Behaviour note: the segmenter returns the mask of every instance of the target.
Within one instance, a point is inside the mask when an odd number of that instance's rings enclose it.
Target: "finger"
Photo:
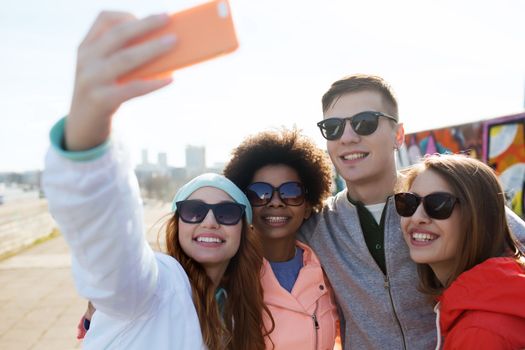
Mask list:
[[[97,17],[92,25],[90,29],[81,43],[81,47],[82,46],[86,45],[96,40],[99,36],[105,32],[110,28],[116,25],[120,24],[124,22],[136,20],[136,17],[129,13],[125,12],[107,11],[102,11]]]
[[[107,95],[108,99],[112,100],[117,106],[135,97],[141,96],[157,90],[162,88],[168,85],[173,81],[171,77],[169,78],[153,80],[136,80],[122,85],[116,84],[106,87],[103,93]]]
[[[101,37],[100,40],[96,41],[93,48],[96,56],[101,57],[106,57],[127,45],[134,39],[137,39],[167,24],[169,18],[165,13],[160,15],[153,15],[140,20],[128,21],[117,25],[108,30],[107,34]]]
[[[113,80],[154,59],[169,51],[176,43],[176,38],[172,35],[167,35],[160,38],[127,48],[119,51],[110,57],[101,69],[100,76]]]
[[[100,13],[86,36],[79,46],[77,52],[77,69],[83,70],[88,65],[100,59],[96,50],[97,45],[95,44],[99,38],[109,31],[113,26],[127,22],[137,21],[136,17],[131,14],[123,12],[113,12],[105,11]]]

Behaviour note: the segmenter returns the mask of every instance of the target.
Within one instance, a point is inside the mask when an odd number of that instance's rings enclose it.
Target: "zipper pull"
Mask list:
[[[319,329],[320,328],[319,325],[316,314],[315,313],[311,316],[314,323],[314,325],[315,329]]]
[[[390,289],[390,286],[389,281],[387,276],[385,276],[384,281],[384,288],[386,289]]]

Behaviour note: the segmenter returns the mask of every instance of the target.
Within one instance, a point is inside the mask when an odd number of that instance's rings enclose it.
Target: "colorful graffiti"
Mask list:
[[[405,140],[410,164],[417,163],[425,154],[444,153],[453,153],[468,152],[470,156],[481,159],[482,153],[482,139],[483,126],[481,122],[461,125],[451,127],[425,131],[406,135]]]
[[[484,151],[484,161],[495,169],[498,174],[503,185],[508,199],[513,210],[522,217],[525,217],[525,212],[523,196],[525,192],[525,146],[524,139],[525,115],[518,115],[504,118],[492,121],[487,121],[484,127],[484,133],[488,142],[485,143],[486,148]]]
[[[509,206],[521,217],[525,217],[524,197],[525,193],[525,113],[493,119],[409,134],[405,135],[405,154],[400,155],[400,165],[404,166],[416,163],[426,154],[443,153],[466,153],[470,156],[479,159],[488,164],[496,171],[502,183],[509,202]]]

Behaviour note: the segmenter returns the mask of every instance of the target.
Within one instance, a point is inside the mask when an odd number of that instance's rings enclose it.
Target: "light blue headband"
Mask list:
[[[234,199],[237,203],[245,205],[246,207],[245,211],[248,224],[252,224],[252,211],[250,203],[246,196],[232,181],[221,175],[213,173],[206,173],[194,178],[179,189],[174,198],[172,204],[172,213],[177,211],[176,202],[187,199],[193,192],[203,187],[213,187],[222,190]]]

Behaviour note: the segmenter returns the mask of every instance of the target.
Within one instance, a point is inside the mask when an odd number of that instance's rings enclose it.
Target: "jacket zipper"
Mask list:
[[[402,327],[396,312],[391,292],[389,279],[387,275],[384,275],[384,288],[388,290],[388,292],[391,303],[393,314],[402,336],[403,344],[403,349],[407,350],[405,336]]]
[[[314,330],[315,344],[314,350],[317,350],[318,348],[318,331],[320,327],[319,324],[316,313],[317,313],[318,305],[318,301],[316,301],[316,306],[314,312],[311,316],[313,323]]]
[[[435,305],[434,310],[435,314],[436,312],[436,324],[437,336],[436,349],[434,350],[440,350],[441,348],[441,341],[442,341],[441,337],[440,318],[440,302],[439,302]]]

